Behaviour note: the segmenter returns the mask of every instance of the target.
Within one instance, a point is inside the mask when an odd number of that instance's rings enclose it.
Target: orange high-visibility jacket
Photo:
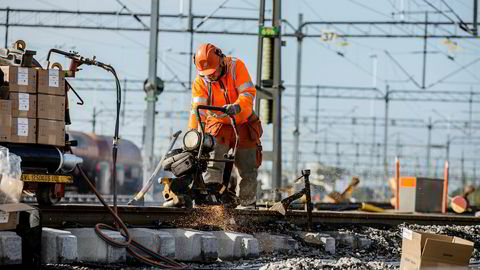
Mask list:
[[[244,62],[239,59],[231,57],[225,57],[226,71],[225,75],[218,81],[211,83],[211,96],[208,95],[208,81],[197,75],[195,80],[192,85],[192,107],[189,120],[189,128],[196,129],[198,125],[195,112],[196,107],[201,104],[205,105],[218,106],[220,107],[227,104],[239,104],[242,110],[235,117],[237,125],[247,122],[248,118],[253,112],[253,104],[256,94],[256,90],[252,82]],[[226,124],[230,124],[230,120],[227,115],[217,111],[207,111],[201,110],[200,113],[202,122],[210,123],[212,121]],[[225,89],[220,88],[222,83]],[[223,94],[226,90],[226,95]]]

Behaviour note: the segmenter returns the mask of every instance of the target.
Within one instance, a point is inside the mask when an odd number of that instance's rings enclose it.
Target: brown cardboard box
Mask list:
[[[468,269],[469,261],[473,251],[473,247],[474,243],[461,238],[415,231],[404,228],[402,234],[402,251],[400,269],[408,270],[427,269]]]
[[[37,118],[42,119],[46,119],[64,121],[65,117],[65,96],[58,96],[52,95],[38,94],[38,99],[37,104],[38,102]]]
[[[25,93],[14,92],[10,92],[9,100],[11,100],[12,108],[12,117],[23,118],[37,118],[37,95]]]
[[[56,69],[42,70],[44,69],[38,69],[37,72],[38,83],[37,86],[37,92],[44,94],[64,96],[65,94],[65,80],[63,71]]]
[[[12,127],[11,102],[10,100],[0,100],[0,142],[7,142],[11,140]]]
[[[37,127],[38,131],[37,143],[42,144],[60,146],[65,146],[65,121],[59,121],[42,119],[38,119],[38,123]]]
[[[31,93],[35,94],[37,91],[37,73],[35,69],[31,68],[12,66],[0,66],[0,69],[3,73],[3,77],[6,84],[10,92],[20,92]]]
[[[16,143],[29,143],[36,144],[36,138],[37,126],[36,119],[28,118],[18,118],[12,117],[12,131],[11,142]]]
[[[19,216],[20,212],[26,211],[31,212],[37,212],[36,215],[38,218],[38,210],[26,204],[20,203],[16,203],[12,204],[0,204],[0,231],[7,230],[15,230],[20,221]]]

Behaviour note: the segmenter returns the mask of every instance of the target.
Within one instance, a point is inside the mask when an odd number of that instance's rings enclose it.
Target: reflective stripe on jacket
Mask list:
[[[235,116],[237,125],[247,122],[248,118],[253,113],[253,104],[256,94],[256,90],[251,80],[250,76],[244,63],[239,59],[231,57],[225,57],[224,59],[226,66],[226,74],[220,79],[221,83],[218,81],[211,83],[211,98],[208,97],[208,81],[197,75],[192,85],[192,104],[188,128],[197,128],[197,122],[195,112],[196,107],[201,104],[205,105],[209,103],[209,105],[222,107],[222,106],[230,103],[239,104],[241,108],[240,113]],[[218,123],[230,124],[229,116],[217,111],[208,111],[200,110],[202,121],[208,124]],[[221,87],[222,83],[227,93],[226,98]]]

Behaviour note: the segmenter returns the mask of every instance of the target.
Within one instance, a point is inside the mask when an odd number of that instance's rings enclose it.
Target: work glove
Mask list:
[[[239,104],[228,104],[223,106],[224,109],[225,107],[226,114],[231,116],[234,115],[238,114],[241,110],[241,108]]]

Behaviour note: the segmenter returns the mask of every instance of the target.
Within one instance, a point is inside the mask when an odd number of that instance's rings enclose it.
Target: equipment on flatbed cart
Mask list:
[[[11,111],[17,114],[26,108],[30,114],[22,116],[8,115],[11,124],[4,124],[4,120],[0,121],[0,127],[12,134],[11,139],[7,137],[0,138],[0,145],[7,147],[9,151],[21,157],[22,178],[25,192],[35,192],[39,204],[51,205],[57,203],[64,196],[65,184],[73,183],[72,175],[75,166],[83,162],[81,158],[71,153],[71,146],[76,146],[77,141],[69,141],[69,135],[65,133],[65,125],[70,125],[70,118],[68,106],[68,90],[72,90],[80,101],[76,104],[83,105],[83,101],[64,77],[74,77],[80,65],[96,65],[112,73],[117,77],[113,67],[100,62],[95,59],[84,58],[75,52],[66,52],[56,49],[51,49],[48,53],[46,70],[33,58],[35,51],[26,50],[26,42],[19,40],[13,44],[12,48],[0,49],[0,66],[4,66],[0,72],[0,98],[11,105]],[[72,60],[68,70],[63,70],[59,63],[50,64],[50,57],[53,53],[60,54]],[[118,135],[114,139],[114,152],[117,147]],[[10,114],[10,106],[5,110]],[[117,91],[120,85],[117,80]],[[27,96],[27,100],[19,100]],[[56,133],[50,134],[53,129]],[[14,103],[13,97],[18,104]],[[16,124],[18,118],[18,127]]]
[[[230,120],[235,134],[236,140],[234,148],[225,155],[225,159],[216,160],[210,159],[209,154],[214,149],[215,139],[211,134],[205,133],[199,111],[200,109],[215,111],[219,111],[225,114],[225,109],[221,107],[202,105],[198,105],[196,109],[197,120],[201,131],[191,130],[185,133],[183,140],[183,148],[171,150],[166,156],[162,164],[166,171],[170,171],[177,177],[173,178],[165,178],[161,180],[165,186],[163,192],[166,202],[163,206],[174,206],[191,208],[194,202],[197,205],[223,205],[234,207],[239,204],[238,198],[228,187],[239,139],[235,118],[229,115]],[[207,170],[207,165],[208,161],[226,162],[222,184],[205,184],[202,174]]]
[[[54,71],[50,73],[47,66],[47,71],[41,69],[41,65],[32,57],[37,53],[26,49],[26,43],[22,40],[17,40],[10,48],[0,49],[0,65],[4,66],[0,75],[1,97],[12,103],[12,111],[8,111],[12,120],[12,137],[3,139],[0,145],[8,148],[10,152],[15,154],[21,158],[22,180],[24,184],[24,190],[36,193],[37,203],[48,205],[57,203],[64,195],[65,185],[72,183],[72,172],[76,165],[81,163],[82,159],[70,153],[69,148],[74,142],[68,141],[68,136],[64,131],[65,123],[70,124],[68,108],[67,87],[71,87],[65,81],[63,72],[60,65],[56,63],[51,67]],[[49,110],[49,107],[63,109],[53,117],[50,113],[47,119],[43,118],[42,110]],[[31,115],[20,116],[14,116],[13,111],[18,115],[21,110],[33,111]],[[53,135],[48,133],[51,129],[59,132]],[[37,97],[38,99],[38,118],[37,113]],[[29,102],[21,99],[27,97]],[[51,104],[52,100],[59,103]],[[13,104],[18,99],[18,104]],[[65,106],[65,114],[62,113]],[[23,121],[21,126],[19,120]],[[0,123],[1,128],[4,123]],[[9,130],[4,125],[4,129]],[[54,66],[59,69],[53,69]]]

